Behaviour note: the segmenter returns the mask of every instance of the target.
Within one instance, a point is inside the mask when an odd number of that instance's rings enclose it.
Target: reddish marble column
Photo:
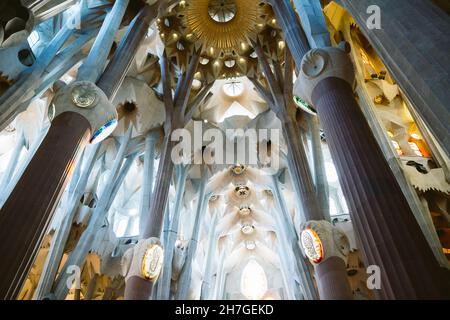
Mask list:
[[[332,257],[315,267],[315,274],[318,286],[320,299],[323,300],[353,300],[353,295],[346,274],[347,274],[345,261],[338,257]]]
[[[0,264],[0,299],[15,299],[31,267],[49,223],[52,218],[54,211],[73,172],[77,158],[80,152],[89,141],[91,134],[90,123],[81,115],[74,112],[65,112],[54,119],[48,133],[10,196],[0,211],[0,256],[2,260]]]
[[[126,283],[125,289],[125,293],[124,295],[126,300],[150,300],[150,295],[153,289],[153,282],[145,280],[137,276],[133,276],[128,279]]]
[[[328,143],[350,211],[356,232],[361,242],[366,264],[379,266],[381,271],[381,289],[376,291],[379,297],[385,299],[436,299],[449,298],[449,278],[439,266],[393,174],[390,169],[376,140],[354,96],[352,88],[348,82],[340,78],[330,76],[322,79],[315,85],[311,95],[311,101],[317,108],[327,139]]]

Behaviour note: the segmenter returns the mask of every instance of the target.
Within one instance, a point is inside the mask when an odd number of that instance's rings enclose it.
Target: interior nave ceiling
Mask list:
[[[124,289],[121,260],[125,252],[136,244],[142,222],[140,212],[147,158],[145,154],[147,143],[154,143],[153,158],[157,168],[163,148],[167,108],[164,103],[164,73],[162,57],[167,57],[171,68],[168,81],[173,92],[177,91],[194,55],[199,53],[199,61],[188,98],[187,120],[181,125],[193,135],[200,125],[202,132],[212,129],[220,130],[226,142],[237,145],[245,139],[244,135],[228,132],[238,129],[282,129],[282,124],[255,83],[269,87],[254,47],[261,47],[266,57],[281,69],[286,65],[286,42],[271,6],[264,0],[183,0],[169,1],[161,7],[157,19],[150,27],[113,101],[118,113],[118,128],[96,149],[96,159],[85,189],[75,209],[60,268],[71,253],[75,251],[81,235],[87,228],[91,217],[96,216],[99,205],[103,205],[102,194],[110,187],[112,175],[123,178],[113,197],[106,202],[107,212],[93,242],[88,245],[88,255],[82,269],[82,299],[122,298]],[[253,299],[292,299],[301,297],[302,275],[291,265],[295,258],[284,225],[291,220],[297,234],[305,217],[295,197],[288,167],[286,140],[281,135],[278,140],[258,136],[258,144],[251,152],[259,155],[262,144],[279,159],[279,169],[275,172],[262,163],[251,165],[245,161],[224,165],[216,164],[205,166],[195,164],[177,166],[169,193],[169,220],[177,209],[180,213],[172,267],[171,290],[176,291],[191,239],[197,241],[197,249],[192,260],[192,280],[187,297],[191,299],[208,298]],[[424,199],[450,193],[450,185],[442,178],[444,170],[433,167],[430,152],[408,109],[408,101],[377,56],[367,45],[355,26],[339,33],[348,22],[335,3],[326,1],[325,15],[331,35],[351,42],[361,88],[368,96],[389,138],[389,148],[403,153],[404,167],[413,184]],[[83,19],[81,31],[73,36],[72,41],[84,40],[70,68],[29,103],[0,133],[0,206],[4,203],[10,177],[8,171],[13,166],[16,173],[22,170],[48,129],[52,99],[59,90],[76,80],[81,63],[86,57],[94,41],[88,30],[98,30],[101,20],[94,19],[110,11],[114,1],[98,0]],[[0,53],[8,58],[0,60],[0,95],[12,86],[26,68],[45,48],[78,5],[78,1],[51,21],[44,18],[53,13],[45,8],[35,8],[43,22],[34,26],[21,6],[17,5],[16,12],[2,12],[2,5],[11,1],[0,4]],[[323,131],[319,143],[323,151],[331,219],[347,233],[350,258],[347,267],[355,294],[360,298],[370,298],[370,294],[360,289],[366,275],[360,258],[347,206]],[[69,186],[59,206],[21,296],[25,300],[33,297],[52,242],[59,227],[66,220]],[[306,114],[298,108],[292,111],[301,130],[301,141],[306,147],[310,168],[314,173],[313,142]],[[131,1],[109,56],[110,60],[142,3]],[[429,209],[438,215],[446,216],[445,199]],[[203,211],[198,210],[203,179],[206,175],[203,193],[208,197]],[[208,142],[192,147],[192,155],[208,150]],[[436,178],[424,181],[418,171],[421,167]],[[169,222],[165,221],[162,239],[169,237]],[[71,288],[67,298],[74,299],[81,293]],[[115,163],[120,155],[126,164],[118,170]],[[204,297],[202,284],[206,282],[211,288]],[[23,41],[27,38],[33,52],[27,52]],[[196,232],[196,219],[201,219],[197,239],[193,238]],[[83,156],[85,160],[95,147],[89,146]],[[184,190],[182,201],[177,201],[179,189]],[[83,171],[89,163],[83,162],[77,170]],[[43,75],[48,77],[52,70],[48,67]],[[218,242],[212,247],[211,238]]]

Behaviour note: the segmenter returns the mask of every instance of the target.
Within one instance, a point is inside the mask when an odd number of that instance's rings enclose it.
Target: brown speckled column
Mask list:
[[[439,266],[404,197],[400,188],[355,99],[351,86],[344,80],[334,77],[327,77],[319,82],[312,93],[312,102],[317,108],[327,139],[328,143],[350,211],[355,230],[361,242],[366,265],[378,265],[381,270],[381,290],[376,290],[376,296],[385,299],[439,299],[448,298],[449,278]]]
[[[125,300],[149,300],[153,287],[153,282],[147,281],[139,277],[134,276],[129,278],[126,283],[124,297],[125,295]]]
[[[346,266],[344,261],[338,257],[332,257],[314,267],[319,291],[320,300],[352,300],[353,296],[346,274]]]
[[[73,172],[77,158],[80,152],[88,142],[90,137],[90,124],[84,117],[77,113],[71,112],[65,112],[54,119],[48,133],[10,196],[0,211],[0,256],[2,261],[0,265],[0,299],[15,299],[31,267],[49,223],[62,194]]]

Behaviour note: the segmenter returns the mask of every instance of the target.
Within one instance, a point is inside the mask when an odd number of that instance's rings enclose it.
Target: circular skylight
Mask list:
[[[202,82],[200,80],[194,79],[192,84],[192,88],[195,90],[199,90],[202,86]]]
[[[227,95],[230,97],[235,97],[239,96],[243,93],[244,89],[244,84],[240,81],[233,81],[235,80],[227,82],[223,85],[223,89],[226,95]]]
[[[209,14],[212,19],[217,22],[221,23],[225,23],[231,21],[235,17],[236,13],[236,5],[235,0],[211,0],[209,3]]]

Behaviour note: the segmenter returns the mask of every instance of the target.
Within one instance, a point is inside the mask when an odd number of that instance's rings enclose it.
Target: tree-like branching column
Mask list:
[[[151,202],[149,214],[144,231],[141,235],[141,239],[159,238],[161,235],[162,227],[167,204],[170,185],[175,166],[172,156],[172,151],[176,143],[171,140],[172,132],[185,126],[193,112],[200,104],[211,88],[211,84],[206,84],[200,92],[196,96],[192,98],[190,103],[192,83],[199,63],[201,51],[201,47],[193,50],[189,63],[184,73],[179,76],[174,96],[172,92],[171,63],[164,52],[162,59],[162,79],[164,91],[164,101],[166,108],[166,120],[164,128],[165,134],[164,143]],[[145,279],[140,274],[134,274],[127,279],[125,293],[125,299],[134,300],[146,300],[150,298],[153,286],[153,282]],[[174,250],[169,247],[164,250]]]
[[[324,217],[319,205],[311,172],[309,166],[304,146],[300,138],[301,134],[298,126],[295,120],[295,115],[296,109],[294,104],[292,91],[293,85],[293,69],[292,59],[288,49],[285,49],[285,57],[284,76],[279,62],[273,59],[269,60],[263,48],[263,44],[258,42],[254,44],[255,49],[270,92],[257,80],[253,79],[254,84],[259,90],[267,101],[272,110],[282,122],[283,133],[288,149],[288,164],[293,186],[298,198],[305,220],[322,220]]]

